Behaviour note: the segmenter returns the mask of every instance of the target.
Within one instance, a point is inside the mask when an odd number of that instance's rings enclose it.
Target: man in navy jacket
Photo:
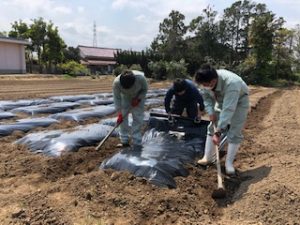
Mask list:
[[[204,106],[203,99],[198,89],[191,80],[185,79],[176,79],[173,84],[173,85],[167,92],[165,98],[165,109],[168,114],[172,113],[173,114],[182,115],[184,109],[186,109],[187,115],[190,118],[196,121],[198,121],[198,103],[199,105],[200,112],[204,110]],[[170,106],[171,102],[172,99],[175,94],[175,98],[174,103],[172,107]]]

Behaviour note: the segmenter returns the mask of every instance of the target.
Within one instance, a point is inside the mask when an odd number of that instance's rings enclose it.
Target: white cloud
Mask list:
[[[291,4],[300,6],[300,2],[297,0],[271,0],[273,1],[267,0],[267,2],[272,3],[286,4],[290,5]]]
[[[99,46],[110,47],[119,47],[126,48],[131,47],[136,49],[143,48],[149,45],[158,31],[158,24],[162,21],[163,17],[159,11],[161,5],[166,15],[172,10],[168,8],[169,3],[156,0],[117,0],[109,3],[111,5],[102,5],[94,3],[90,5],[76,4],[76,0],[69,5],[57,0],[0,0],[0,24],[2,29],[9,31],[11,27],[9,23],[21,19],[31,25],[31,19],[42,17],[46,21],[51,21],[58,27],[60,34],[68,46],[75,46],[83,44],[88,45],[92,45],[93,33],[93,21],[97,21],[97,36]],[[122,13],[122,20],[123,21],[117,22],[120,18],[118,16]],[[121,26],[122,22],[129,26]],[[121,9],[121,13],[114,13],[114,11],[120,11]],[[132,14],[132,20],[127,16]],[[75,14],[80,12],[80,17]],[[141,22],[148,25],[140,25]],[[97,15],[101,9],[102,13]],[[110,11],[112,6],[114,10]],[[126,11],[124,15],[122,10]],[[95,8],[87,8],[92,6]],[[95,10],[98,6],[99,10]],[[8,10],[3,10],[4,7]]]
[[[19,15],[18,16],[22,17],[22,15],[40,15],[37,17],[41,17],[52,16],[50,17],[62,16],[72,14],[72,9],[61,4],[57,4],[55,1],[51,0],[4,0],[4,5],[11,11],[16,12],[15,16]]]
[[[149,6],[149,0],[145,0],[141,1],[142,0],[114,0],[112,4],[112,8],[115,9],[116,9],[133,8],[138,9],[146,7],[148,4]]]
[[[71,14],[72,13],[72,9],[66,7],[60,6],[61,7],[56,7],[52,10],[55,12],[65,14]]]
[[[147,47],[158,33],[159,23],[168,16],[171,10],[177,10],[186,16],[186,25],[194,18],[200,15],[209,3],[219,14],[237,0],[230,0],[226,1],[222,0],[100,0],[94,1],[74,0],[70,1],[66,0],[0,0],[0,31],[9,31],[11,28],[11,23],[20,19],[28,24],[31,24],[31,19],[35,19],[41,17],[46,21],[51,21],[57,26],[62,37],[68,46],[87,45],[92,45],[93,41],[93,22],[96,21],[97,25],[97,30],[98,46],[111,47],[141,49]],[[287,21],[286,26],[291,27],[300,22],[299,16],[300,0],[259,0],[263,3],[278,16],[283,16]]]
[[[87,23],[83,21],[79,20],[72,22],[68,22],[64,23],[60,30],[67,30],[72,33],[70,34],[77,35],[83,36],[86,35],[90,36],[92,34],[93,30],[92,24],[89,26],[86,25]]]
[[[120,35],[116,34],[111,36],[108,38],[102,39],[103,40],[102,42],[105,46],[109,46],[118,48],[127,49],[131,49],[135,50],[140,49],[144,49],[151,43],[152,39],[153,38],[148,35],[143,34],[139,35]],[[101,36],[100,39],[101,40]]]
[[[184,0],[186,1],[178,0],[167,1],[159,0],[142,0],[144,1],[136,0],[114,0],[112,4],[113,9],[122,10],[129,9],[133,9],[142,11],[144,15],[148,12],[157,17],[161,17],[166,16],[172,11],[170,10],[176,10],[184,14],[200,14],[204,8],[208,5],[208,1],[206,0]]]
[[[139,22],[148,22],[150,21],[146,19],[148,18],[144,15],[143,14],[139,15],[133,19]]]
[[[50,0],[4,0],[4,4],[9,5],[7,6],[12,6],[19,10],[25,10],[31,12],[36,12],[47,11],[45,10],[51,11],[55,6],[54,2]]]
[[[98,32],[109,34],[113,32],[112,31],[109,27],[105,26],[97,26],[96,31],[97,29],[97,33]]]
[[[126,4],[128,1],[129,0],[114,0],[112,4],[112,6],[114,9],[123,8]]]
[[[130,35],[126,36],[122,35],[115,35],[115,38],[116,40],[125,41],[127,42],[128,41],[132,43],[134,43],[142,41],[148,38],[147,35],[142,34],[140,35]]]
[[[77,12],[80,13],[81,13],[85,12],[85,8],[82,6],[78,6],[77,8]]]

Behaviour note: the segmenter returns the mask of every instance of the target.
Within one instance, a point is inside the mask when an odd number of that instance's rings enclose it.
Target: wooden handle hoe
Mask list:
[[[99,145],[94,149],[99,150],[101,147],[110,136],[113,132],[122,122],[120,123],[116,123],[116,124],[112,129],[99,144]],[[132,106],[123,116],[123,117],[127,117],[130,112],[131,112],[132,108]],[[138,94],[141,94],[141,89],[137,94],[135,98],[136,98],[140,95]]]
[[[216,158],[217,176],[217,180],[218,184],[217,189],[213,191],[212,196],[212,198],[216,199],[225,198],[227,193],[226,192],[225,188],[224,188],[222,175],[220,163],[219,151],[219,147],[217,145],[215,149],[216,151]],[[216,131],[216,128],[215,129]]]
[[[98,151],[105,142],[111,135],[113,132],[122,122],[120,123],[117,122],[110,132],[109,132],[99,144],[95,149]],[[125,113],[124,117],[127,117],[130,112],[131,112],[131,108]]]
[[[95,149],[98,151],[110,136],[113,132],[120,124],[121,123],[116,123],[116,124],[111,130],[104,138],[98,145]]]
[[[216,199],[221,198],[225,198],[226,196],[226,191],[223,184],[223,180],[222,178],[220,162],[219,157],[219,150],[220,149],[216,148],[216,155],[217,161],[216,159],[217,173],[217,178],[218,184],[217,189],[213,191],[212,196],[212,198]]]

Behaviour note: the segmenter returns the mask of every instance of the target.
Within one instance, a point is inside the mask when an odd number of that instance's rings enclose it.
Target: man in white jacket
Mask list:
[[[128,123],[128,112],[131,111],[133,120],[132,125],[132,139],[133,145],[141,145],[142,137],[142,133],[141,131],[143,123],[144,115],[144,107],[146,95],[148,89],[148,85],[145,77],[143,72],[138,71],[134,70],[126,70],[121,74],[116,77],[113,83],[113,94],[115,107],[117,111],[118,115],[117,123],[120,123],[120,136],[121,144],[118,145],[118,147],[129,147],[129,133],[130,131]]]
[[[241,77],[227,70],[222,69],[220,70],[216,70],[209,65],[205,65],[195,73],[195,80],[203,90],[203,95],[205,109],[209,116],[211,123],[208,127],[208,132],[206,141],[204,157],[198,161],[199,164],[206,165],[213,161],[216,145],[220,144],[220,135],[226,130],[229,124],[229,129],[227,133],[228,147],[227,155],[225,165],[226,173],[230,175],[235,174],[235,169],[233,163],[237,152],[243,139],[242,130],[246,120],[249,109],[249,91],[248,87]],[[214,128],[215,125],[216,131]]]

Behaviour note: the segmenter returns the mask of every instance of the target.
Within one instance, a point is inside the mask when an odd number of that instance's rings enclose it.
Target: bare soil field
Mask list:
[[[244,131],[245,139],[237,156],[235,164],[239,172],[237,177],[224,177],[228,195],[224,200],[213,200],[210,195],[216,187],[216,166],[205,168],[193,165],[187,165],[190,175],[186,177],[176,177],[177,189],[158,188],[144,179],[135,177],[129,173],[110,170],[99,170],[102,161],[118,151],[115,146],[119,141],[112,137],[101,151],[96,151],[94,147],[85,147],[76,152],[68,153],[56,158],[30,152],[26,147],[13,144],[15,140],[26,135],[21,132],[16,132],[9,136],[0,138],[0,224],[22,224],[33,225],[42,224],[61,225],[148,224],[244,224],[248,225],[261,224],[288,224],[293,225],[300,224],[300,141],[298,137],[300,133],[300,88],[280,89],[273,89],[257,87],[251,87],[251,111]],[[0,100],[23,99],[61,95],[97,93],[104,91],[110,91],[113,77],[66,79],[51,77],[32,77],[28,78],[12,77],[6,78],[0,76]],[[56,129],[72,127],[76,124],[66,122],[43,129]],[[151,84],[152,88],[168,87],[168,82]],[[89,120],[84,123],[92,123],[96,120]]]
[[[0,82],[1,86],[0,91],[0,100],[7,99],[34,98],[42,97],[46,97],[58,95],[86,94],[104,92],[111,92],[112,88],[112,83],[115,76],[102,76],[94,77],[94,80],[90,77],[66,78],[62,76],[45,76],[41,75],[23,76],[22,75],[16,76],[6,76],[2,75],[0,78]],[[158,88],[162,88],[167,82],[156,83],[151,86]]]

